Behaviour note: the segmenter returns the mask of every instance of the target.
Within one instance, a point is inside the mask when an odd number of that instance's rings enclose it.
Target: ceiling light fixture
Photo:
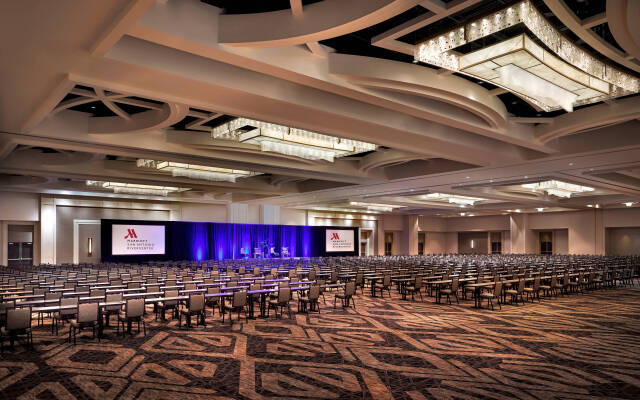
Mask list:
[[[166,186],[162,186],[138,184],[115,182],[97,181],[87,180],[85,185],[102,188],[110,189],[117,194],[132,194],[145,195],[160,196],[167,197],[169,194],[181,192],[189,190],[188,188],[182,188]]]
[[[569,198],[575,194],[594,191],[595,189],[591,187],[583,186],[555,180],[550,180],[541,182],[526,184],[521,184],[522,187],[530,189],[535,192],[539,190],[545,192],[549,195],[553,195],[558,197]]]
[[[423,195],[422,198],[428,200],[447,201],[451,204],[456,204],[462,206],[473,206],[477,202],[481,201],[485,201],[487,199],[482,198],[454,195],[439,193],[428,193],[430,194]]]
[[[573,107],[640,92],[640,79],[597,59],[568,39],[553,26],[528,0],[524,0],[516,4],[427,40],[415,47],[414,58],[420,61],[478,78],[508,90],[540,107],[547,112],[562,109],[571,112]],[[525,33],[466,54],[457,53],[454,49],[512,27],[521,23],[545,46],[554,53],[548,51]]]
[[[244,178],[260,174],[258,173],[241,170],[221,168],[198,165],[165,161],[158,161],[146,159],[138,159],[136,163],[138,167],[145,168],[152,168],[158,170],[171,172],[173,177],[183,177],[191,179],[195,179],[211,181],[220,181],[235,182],[239,178]]]
[[[634,203],[632,202],[626,202],[623,204],[627,207],[632,207]]]
[[[229,122],[216,127],[212,129],[211,138],[216,139],[230,140],[248,144],[259,145],[262,152],[272,152],[312,160],[325,160],[332,163],[336,157],[376,150],[375,144],[325,135],[305,130],[244,118],[237,118]]]
[[[544,208],[541,207],[536,209],[538,210],[536,211],[540,212],[544,211]]]
[[[396,208],[402,208],[406,206],[404,206],[385,204],[375,203],[371,203],[351,201],[349,205],[355,206],[368,208],[366,209],[370,210],[386,212],[391,212]]]

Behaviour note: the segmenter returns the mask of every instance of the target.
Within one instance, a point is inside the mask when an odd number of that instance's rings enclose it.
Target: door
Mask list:
[[[33,266],[33,225],[8,225],[8,265],[13,267],[28,266]]]

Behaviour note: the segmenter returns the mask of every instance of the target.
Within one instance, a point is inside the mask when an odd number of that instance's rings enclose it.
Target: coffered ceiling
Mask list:
[[[635,207],[640,200],[640,97],[635,93],[574,107],[572,113],[562,109],[546,112],[530,99],[486,81],[413,59],[419,43],[520,2],[504,0],[296,0],[271,2],[198,0],[65,0],[50,2],[27,0],[0,4],[3,63],[0,75],[0,189],[99,197],[116,197],[209,203],[256,202],[304,209],[375,213],[407,213],[438,216],[485,215],[515,212],[546,212],[603,207]],[[562,35],[595,60],[636,80],[640,74],[640,33],[629,16],[640,9],[632,0],[535,0],[530,2]],[[280,134],[286,144],[264,146],[257,140],[228,140],[212,134],[212,130],[238,118],[264,123],[250,129],[240,127],[236,134],[256,133],[271,141]],[[288,146],[318,146],[318,140],[340,147],[362,142],[376,146],[341,153],[332,160],[305,158]],[[595,189],[565,197],[527,189],[521,185],[552,180]],[[522,24],[472,41],[456,50],[466,54],[528,31]],[[198,170],[174,173],[171,168],[144,168],[138,160],[164,161]],[[115,193],[111,185],[87,185],[87,181],[124,183],[137,187],[127,193]],[[226,171],[248,171],[231,179],[218,179]],[[466,204],[448,200],[453,196],[480,199]],[[144,186],[181,189],[143,192]]]

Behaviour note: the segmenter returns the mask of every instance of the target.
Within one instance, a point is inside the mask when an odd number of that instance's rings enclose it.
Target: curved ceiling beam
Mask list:
[[[343,0],[327,0],[305,6],[301,16],[294,16],[290,9],[264,13],[219,15],[218,43],[226,45],[245,47],[275,47],[305,44],[343,35],[360,30],[384,21],[419,4],[421,0],[351,0],[347,2]]]
[[[375,168],[395,163],[422,159],[426,158],[424,156],[397,150],[391,150],[387,151],[378,151],[371,154],[367,155],[360,160],[359,169],[363,171],[367,172]]]
[[[366,57],[332,53],[329,57],[329,69],[332,74],[341,76],[353,82],[372,88],[389,90],[407,93],[440,101],[458,107],[479,117],[491,128],[505,129],[507,125],[507,111],[504,105],[498,98],[482,87],[457,76],[440,74],[434,70],[405,63]]]
[[[606,13],[611,32],[619,45],[629,54],[640,61],[640,25],[632,19],[640,17],[640,3],[636,0],[631,1],[627,0],[607,0],[606,7]]]
[[[107,134],[130,133],[151,130],[168,127],[182,120],[186,116],[189,111],[189,107],[185,105],[172,103],[168,103],[163,106],[161,110],[151,110],[131,115],[129,119],[124,119],[120,116],[106,117],[89,117],[89,126],[88,133],[93,134]]]
[[[590,29],[586,28],[572,10],[567,6],[563,0],[544,0],[544,2],[554,15],[566,26],[581,39],[590,46],[613,61],[634,71],[640,72],[640,64],[636,61],[628,59],[626,54],[620,51],[600,37]]]
[[[602,104],[579,110],[559,116],[554,118],[554,122],[550,124],[541,124],[535,127],[536,136],[542,143],[546,143],[552,140],[560,137],[582,132],[588,129],[619,123],[638,118],[640,118],[640,97],[636,96],[616,101],[611,104]]]

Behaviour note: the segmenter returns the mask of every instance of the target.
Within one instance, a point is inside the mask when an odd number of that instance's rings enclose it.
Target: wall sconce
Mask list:
[[[92,256],[93,248],[93,239],[92,237],[88,237],[88,256]]]

